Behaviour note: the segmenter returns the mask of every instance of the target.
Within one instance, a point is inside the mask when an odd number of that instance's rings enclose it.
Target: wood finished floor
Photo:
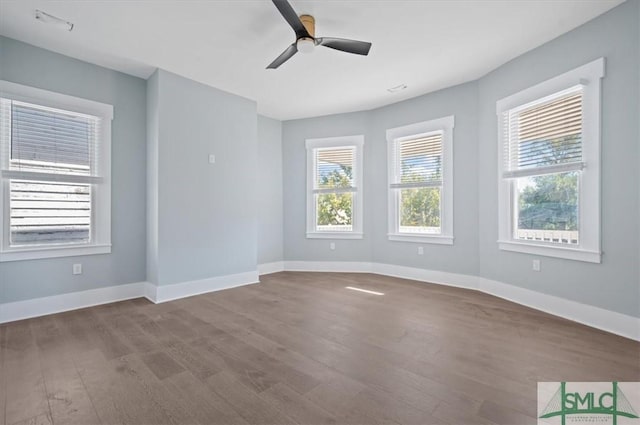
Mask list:
[[[640,344],[477,292],[367,274],[313,273],[285,272],[262,277],[262,283],[157,305],[140,299],[0,325],[0,425],[81,424],[486,424],[535,424],[537,381],[640,381]],[[383,292],[381,296],[346,290],[347,285]]]

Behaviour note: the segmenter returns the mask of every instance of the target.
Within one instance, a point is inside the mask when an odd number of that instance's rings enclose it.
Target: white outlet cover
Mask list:
[[[418,251],[417,249],[418,255],[423,255],[424,253],[424,248],[422,247],[418,247]]]
[[[209,154],[208,158],[208,162],[211,164],[214,164],[216,159],[214,154]]]
[[[541,269],[541,261],[536,259],[532,261],[532,267],[533,271],[540,271]]]
[[[73,264],[73,266],[72,271],[74,275],[77,275],[82,274],[82,264]]]
[[[331,250],[335,250],[335,243],[333,242],[330,243],[330,248]]]

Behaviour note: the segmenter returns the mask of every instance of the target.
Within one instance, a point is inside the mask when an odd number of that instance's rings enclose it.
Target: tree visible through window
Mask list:
[[[326,193],[317,195],[317,226],[343,226],[349,229],[352,224],[352,217],[353,198],[351,193]],[[322,184],[328,188],[350,188],[353,177],[353,167],[346,165],[337,165],[339,169],[332,169],[328,174],[321,176]]]
[[[518,229],[560,230],[573,231],[578,231],[578,176],[575,172],[522,178],[518,180]]]

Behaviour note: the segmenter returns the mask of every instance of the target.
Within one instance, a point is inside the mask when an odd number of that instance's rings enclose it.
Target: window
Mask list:
[[[334,238],[353,239],[362,238],[362,212],[363,208],[362,193],[362,152],[364,141],[364,136],[351,136],[321,139],[310,139],[306,140],[307,156],[307,238]]]
[[[103,253],[110,253],[110,130],[112,115],[112,106],[11,83],[0,80],[0,181],[2,188],[0,199],[1,228],[0,233],[0,261],[7,261]]]
[[[499,192],[500,230],[499,248],[506,250],[600,263],[600,158],[600,80],[604,75],[604,59],[600,59],[499,101],[497,107],[500,130],[500,188]]]
[[[453,156],[452,145],[454,116],[442,118],[387,130],[388,150],[389,214],[389,240],[406,241],[425,243],[453,244]]]

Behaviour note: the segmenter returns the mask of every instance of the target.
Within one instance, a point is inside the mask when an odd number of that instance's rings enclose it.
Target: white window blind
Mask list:
[[[395,177],[390,186],[395,189],[418,187],[437,187],[442,186],[442,154],[443,132],[439,131],[431,134],[421,136],[407,140],[399,140],[395,142],[392,161],[394,165],[395,173]]]
[[[581,170],[584,166],[582,157],[583,86],[579,85],[564,91],[526,105],[503,112],[503,116],[504,164],[503,178],[516,178],[529,176]]]
[[[315,176],[313,193],[329,193],[352,192],[356,191],[356,186],[354,170],[355,166],[355,146],[347,147],[325,148],[316,148],[314,151]]]
[[[2,177],[9,180],[9,245],[13,247],[53,244],[91,243],[92,201],[92,185],[101,181],[97,164],[99,160],[98,148],[101,120],[97,117],[8,99],[0,97],[1,135],[3,152]]]
[[[3,177],[16,178],[36,178],[47,181],[59,181],[93,183],[100,181],[98,166],[99,159],[98,148],[101,121],[98,117],[70,112],[6,99],[0,99],[0,106],[4,122],[3,129],[3,136],[9,143],[3,143],[3,157],[9,160],[2,165]]]

